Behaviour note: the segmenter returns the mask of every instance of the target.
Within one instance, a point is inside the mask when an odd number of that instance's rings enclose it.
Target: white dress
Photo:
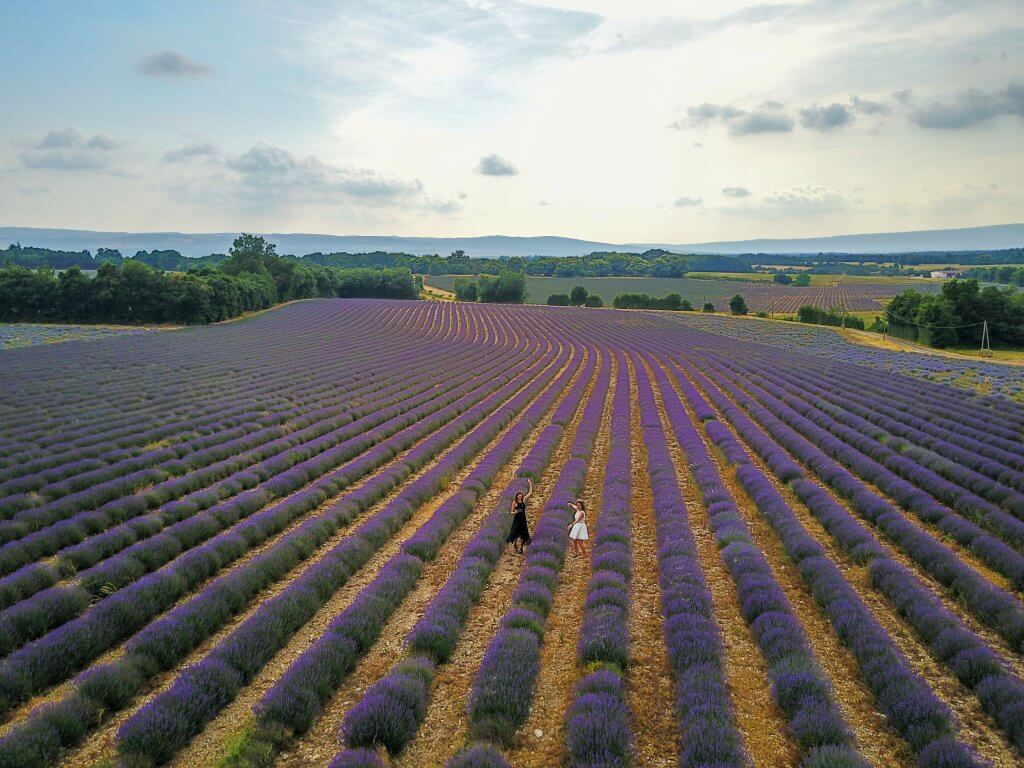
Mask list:
[[[587,526],[585,520],[586,513],[581,511],[576,514],[576,519],[569,533],[569,538],[575,540],[588,540],[589,538]]]

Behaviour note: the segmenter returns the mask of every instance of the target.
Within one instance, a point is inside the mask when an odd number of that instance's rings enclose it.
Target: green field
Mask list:
[[[598,294],[609,305],[616,295],[627,292],[643,293],[660,298],[674,291],[698,307],[707,299],[725,294],[734,294],[737,290],[737,283],[731,280],[679,278],[629,277],[610,277],[596,278],[576,277],[568,278],[527,276],[528,302],[532,304],[545,304],[548,296],[555,293],[569,293],[574,286],[581,285],[590,293]],[[445,290],[452,291],[456,277],[448,275],[424,277],[428,285]]]

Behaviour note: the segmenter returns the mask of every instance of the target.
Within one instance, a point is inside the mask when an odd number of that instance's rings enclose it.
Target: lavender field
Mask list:
[[[669,767],[1016,766],[1024,761],[1024,412],[1012,372],[999,396],[982,395],[869,359],[727,329],[721,322],[668,313],[433,302],[326,299],[294,303],[239,323],[0,351],[0,767],[69,766],[328,766],[332,768]],[[519,555],[506,542],[513,496],[534,485],[526,507],[533,542]],[[577,497],[588,502],[589,553],[573,555],[568,531]]]
[[[137,328],[76,325],[54,325],[27,323],[0,323],[0,350],[42,344],[49,344],[68,341],[90,340],[120,335],[143,333],[147,329]]]

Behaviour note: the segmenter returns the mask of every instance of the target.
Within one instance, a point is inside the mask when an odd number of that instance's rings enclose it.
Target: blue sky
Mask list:
[[[789,3],[552,0],[548,3],[427,0],[236,2],[0,2],[0,104],[0,224],[123,230],[233,231],[238,230],[421,235],[558,234],[613,241],[688,242],[758,236],[793,236],[989,224],[1020,220],[1024,204],[1024,17],[1017,2],[807,0]]]

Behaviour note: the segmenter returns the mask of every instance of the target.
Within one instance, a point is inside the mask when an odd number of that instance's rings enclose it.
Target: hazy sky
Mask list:
[[[0,225],[130,230],[234,231],[238,230],[407,235],[555,234],[618,242],[691,242],[759,236],[799,236],[993,224],[1024,220],[1024,11],[1020,0],[829,0],[783,3],[556,0],[547,3],[420,0],[225,2],[0,1]]]

